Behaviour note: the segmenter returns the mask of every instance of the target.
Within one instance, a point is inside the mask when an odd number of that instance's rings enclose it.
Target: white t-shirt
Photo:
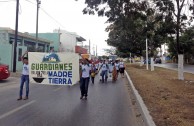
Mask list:
[[[115,65],[109,64],[109,72],[111,72],[112,73],[114,66]]]
[[[102,63],[100,61],[99,66],[102,66]]]
[[[102,71],[104,71],[108,70],[108,66],[107,68],[108,64],[102,64]]]
[[[95,64],[96,69],[98,69],[98,64]]]
[[[23,64],[22,75],[29,75],[29,65],[25,64]]]
[[[119,66],[120,68],[124,68],[124,62],[120,62]]]
[[[90,71],[92,68],[92,64],[89,64]]]
[[[90,75],[90,65],[89,67],[86,63],[85,65],[82,65],[82,77],[84,78],[88,78]]]
[[[119,63],[116,63],[115,66],[116,66],[116,70],[119,70]]]

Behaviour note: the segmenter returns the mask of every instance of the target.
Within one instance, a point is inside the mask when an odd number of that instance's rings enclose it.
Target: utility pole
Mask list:
[[[89,39],[89,54],[91,54],[90,51],[91,53],[90,49],[91,51],[91,43]]]
[[[36,42],[38,42],[38,20],[39,22],[38,18],[39,20],[39,10],[40,6],[38,6],[42,3],[41,2],[40,0],[37,0],[37,11],[36,24]]]
[[[97,49],[97,44],[96,47],[96,56],[98,56]]]
[[[16,66],[17,52],[17,46],[18,32],[18,19],[19,5],[19,0],[17,0],[16,5],[16,16],[15,29],[15,35],[14,48],[14,53],[13,66],[13,72],[16,72]]]

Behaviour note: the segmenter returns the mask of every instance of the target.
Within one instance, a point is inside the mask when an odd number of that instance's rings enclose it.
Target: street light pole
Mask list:
[[[19,5],[19,0],[17,0],[16,5],[16,16],[15,29],[15,35],[14,48],[14,53],[13,66],[13,72],[16,72],[16,65],[17,51],[17,46],[18,32],[18,19]]]

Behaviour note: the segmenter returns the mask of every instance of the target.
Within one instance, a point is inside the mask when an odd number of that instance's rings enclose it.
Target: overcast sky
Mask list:
[[[87,15],[83,15],[82,12],[83,8],[86,6],[84,3],[85,0],[77,0],[79,1],[71,0],[41,0],[41,2],[39,14],[39,32],[43,33],[46,32],[51,32],[55,29],[59,29],[58,28],[72,32],[75,32],[79,35],[87,39],[86,45],[88,42],[90,38],[92,45],[97,45],[98,47],[98,54],[102,55],[105,52],[101,51],[105,48],[109,48],[106,43],[105,41],[107,38],[109,33],[105,32],[105,29],[108,24],[105,24],[106,20],[106,17],[100,17]],[[36,31],[36,0],[20,0],[19,26],[18,28],[20,32],[24,32],[35,33]],[[0,15],[1,19],[0,23],[0,27],[9,27],[13,29],[15,29],[15,22],[16,0],[0,0]]]

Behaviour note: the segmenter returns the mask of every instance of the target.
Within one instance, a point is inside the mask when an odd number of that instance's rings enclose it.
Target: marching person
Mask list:
[[[120,72],[122,77],[124,78],[125,65],[122,59],[119,64]]]
[[[104,60],[99,70],[102,69],[100,74],[102,77],[102,83],[107,82],[108,77],[108,73],[109,67],[107,63],[104,61],[106,60]]]
[[[26,95],[24,99],[23,100],[27,100],[29,97],[29,68],[28,61],[28,57],[23,57],[26,55],[27,55],[28,52],[26,51],[21,58],[21,59],[23,63],[23,68],[21,78],[20,88],[19,97],[17,100],[22,100],[23,91],[23,88],[25,82],[26,91]]]
[[[116,61],[115,65],[117,73],[118,76],[119,73],[119,63],[120,62]]]
[[[95,64],[93,63],[91,67],[91,78],[93,85],[94,83],[95,76],[96,74],[96,70],[97,72]]]
[[[87,99],[88,93],[89,80],[90,76],[90,70],[89,61],[88,63],[87,59],[83,59],[83,63],[81,67],[82,72],[81,73],[81,81],[80,85],[81,95],[80,99],[83,99],[85,96],[85,99]]]
[[[112,78],[113,81],[116,81],[118,77],[118,73],[117,70],[116,65],[117,64],[113,63],[113,67]]]

